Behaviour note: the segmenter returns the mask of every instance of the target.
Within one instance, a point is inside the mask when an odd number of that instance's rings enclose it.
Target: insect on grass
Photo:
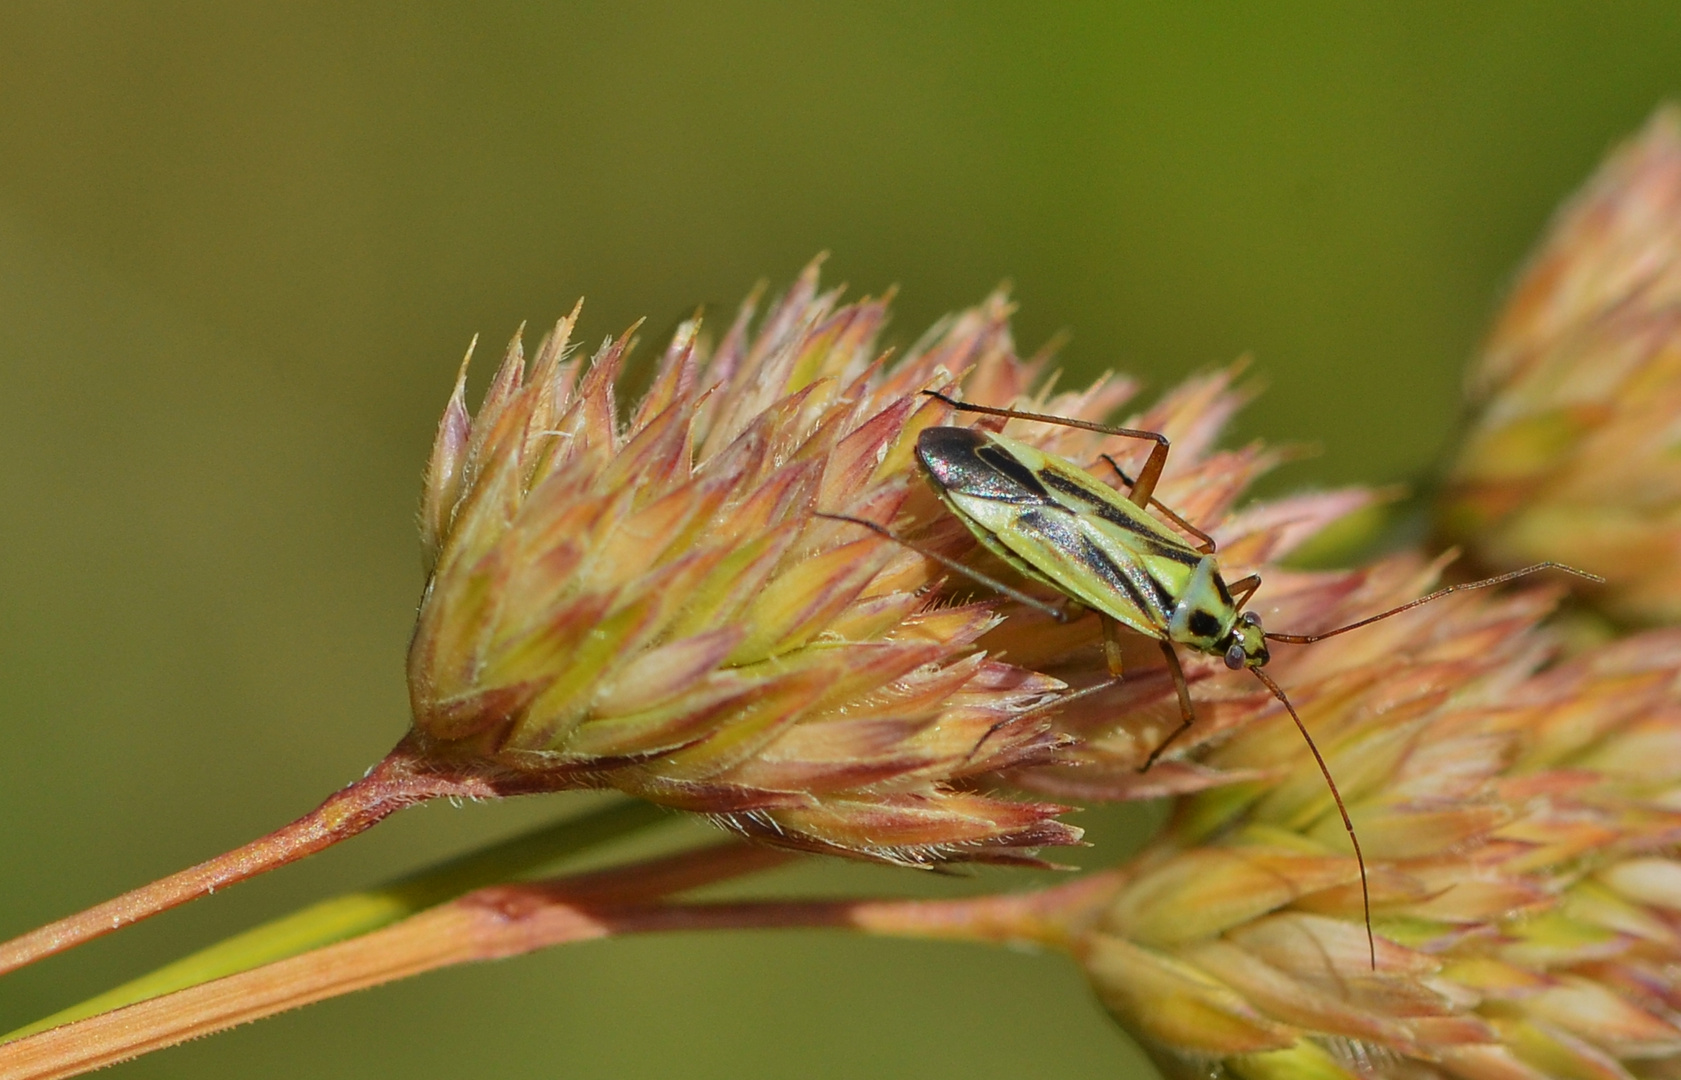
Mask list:
[[[1194,723],[1195,715],[1176,645],[1221,658],[1231,670],[1249,670],[1285,708],[1306,742],[1333,797],[1357,859],[1371,962],[1376,965],[1366,868],[1355,829],[1326,761],[1282,688],[1262,670],[1271,658],[1267,643],[1308,644],[1354,630],[1457,592],[1499,585],[1545,569],[1558,569],[1596,582],[1601,578],[1549,561],[1482,580],[1450,586],[1356,622],[1310,635],[1266,632],[1257,613],[1242,610],[1262,583],[1257,573],[1226,583],[1218,567],[1215,540],[1153,497],[1171,446],[1162,433],[962,402],[930,389],[924,392],[958,411],[1065,426],[1154,443],[1137,477],[1128,476],[1109,454],[1102,455],[1127,490],[1123,494],[1073,462],[997,433],[969,427],[937,426],[921,431],[915,452],[922,471],[943,505],[966,525],[980,543],[1025,577],[1069,597],[1070,606],[1056,607],[906,540],[877,523],[839,515],[822,515],[864,526],[1065,623],[1072,617],[1070,608],[1095,611],[1103,627],[1105,659],[1110,678],[1087,693],[1117,684],[1123,676],[1120,626],[1157,640],[1177,694],[1181,722],[1149,755],[1140,771],[1146,770]]]

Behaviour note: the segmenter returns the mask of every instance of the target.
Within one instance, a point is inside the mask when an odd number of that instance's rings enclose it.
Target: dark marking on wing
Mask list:
[[[1076,482],[1056,471],[1048,469],[1042,475],[1042,481],[1046,486],[1072,498],[1085,509],[1104,520],[1143,535],[1153,536],[1143,524],[1116,507],[1098,497]]]
[[[1073,550],[1084,539],[1072,525],[1067,512],[1058,507],[1056,510],[1030,509],[1020,512],[1015,519],[1016,526],[1028,532],[1036,534],[1058,549]]]
[[[1110,591],[1124,595],[1141,613],[1152,614],[1152,610],[1134,579],[1107,554],[1074,526],[1071,511],[1059,507],[1053,511],[1029,510],[1023,512],[1016,518],[1016,526],[1023,531],[1036,535],[1050,546],[1068,553],[1070,562],[1077,562],[1081,568],[1097,576]]]
[[[1076,549],[1081,562],[1113,590],[1128,592],[1135,601],[1142,600],[1137,595],[1135,583],[1113,560],[1110,556],[1087,537],[1078,536]]]
[[[1050,501],[1049,494],[1029,470],[1000,448],[991,443],[984,433],[973,429],[950,427],[934,427],[923,430],[917,438],[916,457],[936,490],[1011,503],[1041,503]]]
[[[1142,538],[1148,543],[1150,555],[1190,566],[1196,565],[1203,556],[1187,546],[1174,547],[1160,535],[1122,509],[1102,499],[1056,471],[1046,470],[1039,476],[1045,486],[1076,501],[1086,510],[1103,521],[1120,527]]]
[[[1083,505],[1095,511],[1104,504],[1099,498],[1085,488],[1054,469],[1046,469],[1041,476],[1046,486],[1073,497]]]
[[[1184,566],[1195,567],[1204,556],[1189,547],[1172,546],[1155,537],[1149,537],[1152,542],[1148,544],[1146,554],[1151,557],[1179,563]]]
[[[1026,490],[1041,498],[1049,500],[1050,494],[1033,471],[1019,461],[1004,448],[996,445],[986,445],[974,451],[976,457]]]
[[[1170,591],[1167,586],[1147,572],[1144,576],[1151,586],[1157,601],[1158,610],[1162,612],[1164,616],[1172,612],[1176,604],[1176,599]]]
[[[1098,576],[1112,591],[1123,594],[1141,614],[1163,617],[1168,609],[1158,607],[1154,610],[1139,587],[1138,581],[1121,567],[1100,547],[1084,535],[1075,534],[1073,550],[1077,552],[1083,565]]]

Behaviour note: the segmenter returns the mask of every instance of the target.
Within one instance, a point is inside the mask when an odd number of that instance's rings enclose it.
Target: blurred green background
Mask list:
[[[590,339],[647,315],[656,336],[700,302],[730,306],[761,275],[782,284],[817,250],[832,250],[827,277],[870,291],[901,284],[895,340],[1013,278],[1024,346],[1071,329],[1065,360],[1082,377],[1117,364],[1161,384],[1249,351],[1270,388],[1238,432],[1317,443],[1325,453],[1286,472],[1282,485],[1408,478],[1437,456],[1456,422],[1458,375],[1512,270],[1559,199],[1681,82],[1681,10],[1670,4],[1206,5],[479,4],[465,5],[8,4],[0,8],[0,649],[0,933],[18,931],[247,839],[298,814],[381,755],[405,725],[402,658],[420,579],[412,516],[430,434],[466,340],[551,321],[583,293]],[[425,978],[316,1007],[122,1067],[127,1077],[1113,1077],[1151,1074],[1062,960],[1000,951],[786,933],[600,943]],[[1,1031],[304,900],[368,882],[587,803],[588,798],[411,811],[343,849],[0,982]],[[827,864],[782,875],[784,889],[900,888],[906,876]],[[1085,814],[1112,853],[1139,816]]]

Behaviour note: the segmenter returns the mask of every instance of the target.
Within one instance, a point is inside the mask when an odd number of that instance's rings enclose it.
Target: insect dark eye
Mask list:
[[[1261,618],[1258,613],[1252,611],[1243,613],[1241,620],[1245,626],[1261,626]]]
[[[1240,670],[1245,664],[1246,656],[1242,644],[1234,644],[1225,652],[1224,662],[1231,670]]]

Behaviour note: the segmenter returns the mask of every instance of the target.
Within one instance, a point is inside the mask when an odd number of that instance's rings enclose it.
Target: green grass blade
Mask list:
[[[516,877],[553,861],[641,829],[670,816],[656,805],[638,800],[619,803],[580,817],[552,823],[371,888],[325,900],[231,937],[1,1037],[4,1042],[249,969],[378,929],[472,890]]]

